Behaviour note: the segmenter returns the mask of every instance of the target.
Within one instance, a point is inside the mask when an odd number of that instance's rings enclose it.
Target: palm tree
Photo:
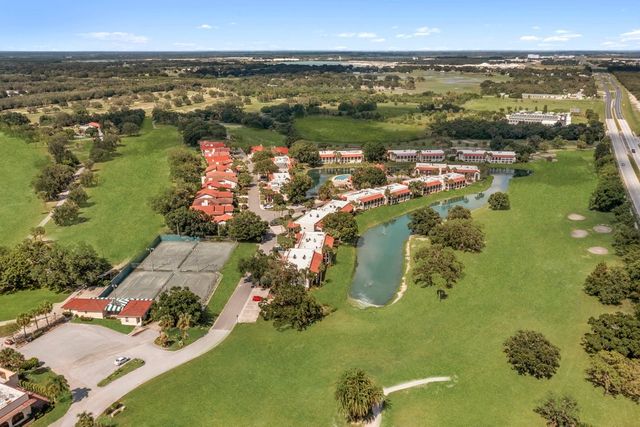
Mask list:
[[[46,320],[47,326],[48,328],[50,325],[48,319],[48,315],[52,312],[53,308],[53,304],[49,301],[44,301],[39,305],[38,310],[39,308],[39,314],[44,315]]]
[[[36,326],[36,330],[39,329],[38,322],[39,308],[37,307],[35,308],[29,312],[29,314],[34,321]]]
[[[26,331],[26,327],[31,323],[31,315],[28,313],[23,313],[19,315],[18,315],[16,319],[16,322],[17,326],[22,328],[24,334],[25,340],[27,335]]]
[[[92,414],[93,413],[86,412],[86,411],[79,414],[78,415],[78,419],[75,425],[77,427],[93,427],[96,425],[95,420]]]
[[[70,390],[69,385],[66,379],[63,375],[54,375],[50,380],[46,386],[47,394],[52,397],[56,401],[64,394]]]
[[[192,319],[192,315],[188,313],[184,313],[180,315],[180,316],[177,323],[177,326],[181,333],[181,347],[184,343],[184,341],[188,336],[188,329],[190,328]]]
[[[162,331],[165,331],[174,326],[174,320],[172,316],[167,314],[162,316],[159,320],[159,325]]]
[[[345,416],[348,422],[360,422],[368,419],[371,415],[374,407],[382,404],[384,400],[384,394],[382,388],[371,379],[366,372],[360,369],[352,369],[344,372],[339,382],[335,393],[335,397],[338,402],[339,407]]]

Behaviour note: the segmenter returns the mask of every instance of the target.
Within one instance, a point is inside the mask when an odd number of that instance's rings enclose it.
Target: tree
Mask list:
[[[130,122],[125,122],[122,126],[122,132],[123,134],[131,136],[139,134],[140,128],[137,124]]]
[[[52,312],[53,308],[53,304],[49,301],[42,301],[38,307],[38,313],[45,316],[45,321],[46,319],[47,326],[49,326],[48,315]]]
[[[547,426],[554,427],[578,427],[582,425],[579,419],[579,410],[577,402],[571,396],[557,396],[551,392],[548,397],[535,408],[534,407],[534,412],[538,414],[545,419]]]
[[[614,351],[600,351],[591,357],[589,368],[587,370],[587,379],[596,386],[603,388],[605,394],[609,394],[615,396],[620,394],[632,400],[637,403],[640,402],[640,361],[636,359],[630,359],[625,357],[619,353]]]
[[[227,227],[228,235],[233,238],[240,241],[255,241],[260,239],[265,234],[269,227],[267,222],[262,220],[258,215],[250,211],[244,211],[237,214],[227,222]]]
[[[469,252],[480,252],[484,247],[484,234],[478,225],[471,220],[453,219],[440,224],[436,226],[431,230],[430,235],[432,243],[439,244],[458,250]]]
[[[308,293],[304,287],[296,283],[281,283],[273,289],[274,297],[271,301],[260,303],[262,317],[267,321],[273,320],[274,327],[281,329],[287,327],[295,328],[296,330],[301,331],[323,318],[324,314],[322,306],[317,302],[313,296]]]
[[[47,144],[48,151],[53,158],[55,163],[68,165],[73,167],[79,163],[77,158],[67,147],[68,140],[66,134],[57,134],[52,136],[49,140]]]
[[[412,212],[410,215],[410,222],[408,223],[408,227],[413,234],[427,235],[438,225],[442,223],[442,219],[438,213],[431,207],[424,207]]]
[[[64,191],[73,179],[74,172],[72,167],[67,165],[53,163],[46,166],[42,169],[41,173],[37,175],[33,182],[33,186],[36,192],[45,200],[53,200],[57,198],[58,194]]]
[[[504,351],[507,355],[509,362],[516,371],[521,375],[530,375],[536,378],[551,378],[559,367],[560,355],[559,349],[545,338],[541,333],[528,330],[519,330],[516,334],[505,341],[504,346]]]
[[[79,206],[75,202],[71,200],[67,200],[66,202],[54,208],[52,214],[52,218],[55,224],[61,226],[68,226],[74,224],[78,221],[79,217]]]
[[[91,187],[95,185],[95,179],[94,174],[89,168],[85,168],[78,178],[78,181],[82,186],[87,187]]]
[[[92,413],[90,413],[85,411],[77,415],[78,420],[76,422],[75,427],[95,427],[96,423]]]
[[[27,313],[22,313],[17,316],[16,321],[17,326],[23,329],[23,333],[25,338],[27,337],[26,327],[30,325],[32,319],[31,318],[31,314]]]
[[[266,159],[257,161],[253,165],[253,172],[259,175],[264,176],[277,172],[278,168],[271,159]]]
[[[0,367],[15,372],[17,372],[25,362],[25,358],[21,353],[17,351],[12,348],[7,347],[0,350]]]
[[[489,207],[493,210],[510,210],[510,203],[508,194],[501,192],[497,192],[489,195],[488,201]]]
[[[345,212],[337,212],[327,215],[322,221],[322,228],[324,232],[341,242],[348,243],[355,243],[358,237],[358,228],[357,221],[351,213]]]
[[[440,283],[444,284],[447,288],[451,288],[462,276],[463,268],[463,264],[457,260],[456,256],[453,250],[439,245],[431,245],[422,248],[417,251],[414,257],[413,277],[415,282],[424,287]]]
[[[609,268],[606,263],[602,262],[597,264],[593,272],[586,277],[584,288],[585,292],[589,295],[596,296],[604,304],[611,304],[618,305],[631,294],[632,288],[632,283],[626,270],[622,267],[615,267]]]
[[[364,144],[363,149],[363,154],[366,161],[374,163],[377,162],[382,162],[386,160],[386,156],[387,152],[386,148],[382,142],[376,141],[371,141]]]
[[[330,200],[334,197],[334,192],[335,194],[336,189],[331,180],[326,180],[318,189],[318,199],[325,201]]]
[[[159,195],[151,199],[150,205],[154,211],[164,216],[175,209],[182,208],[190,208],[193,198],[193,190],[183,183],[166,189]]]
[[[201,211],[185,207],[180,207],[169,212],[165,216],[165,222],[168,228],[173,232],[180,235],[184,235],[194,237],[203,237],[217,235],[217,224],[213,222],[212,217]]]
[[[182,347],[184,345],[184,341],[188,338],[188,331],[191,326],[191,322],[192,318],[191,314],[184,313],[179,316],[176,327],[180,330],[181,338],[180,342]]]
[[[162,292],[153,304],[151,310],[151,315],[152,319],[158,321],[164,316],[170,316],[172,320],[172,326],[176,324],[181,316],[191,315],[190,321],[195,325],[201,320],[202,310],[202,304],[200,298],[189,289],[180,287],[175,287],[167,291]]]
[[[193,151],[186,148],[177,148],[169,152],[168,159],[171,177],[174,182],[183,182],[194,187],[200,186],[203,167],[201,157]]]
[[[184,127],[183,132],[183,140],[186,145],[193,146],[197,146],[200,140],[209,139],[225,139],[227,135],[226,128],[218,123],[213,122],[209,122],[199,118],[196,118],[187,123]]]
[[[608,212],[612,210],[616,207],[624,203],[626,197],[624,188],[618,176],[605,176],[600,178],[596,188],[591,197],[589,209],[604,212]]]
[[[81,185],[76,183],[71,185],[67,198],[78,205],[82,205],[88,201],[88,195],[84,189]]]
[[[353,186],[357,189],[367,188],[380,186],[388,184],[385,172],[380,168],[372,166],[364,166],[366,167],[357,168],[353,173],[351,178]]]
[[[447,220],[456,219],[470,219],[472,218],[471,211],[468,209],[460,205],[454,205],[449,211],[447,215]]]
[[[373,408],[382,404],[384,400],[383,388],[376,384],[372,378],[364,371],[360,369],[351,369],[344,372],[338,382],[335,394],[339,409],[350,423],[359,423],[367,420],[372,417]]]
[[[619,313],[606,313],[601,315],[596,319],[592,317],[587,321],[591,328],[591,332],[586,334],[583,339],[583,344],[587,352],[592,354],[601,351],[615,351],[629,358],[640,358],[640,321],[637,316],[618,312]]]
[[[313,142],[305,141],[296,141],[291,147],[289,151],[289,155],[300,163],[305,163],[312,167],[319,166],[321,163],[319,153],[317,146]]]
[[[284,193],[287,195],[288,199],[291,203],[298,204],[302,203],[306,200],[307,196],[307,192],[313,187],[314,183],[311,177],[304,173],[296,173],[290,181],[284,184],[283,189]]]
[[[242,274],[250,274],[252,283],[256,284],[260,283],[262,278],[269,268],[270,265],[273,260],[273,256],[265,254],[262,250],[258,250],[253,256],[240,259],[238,262],[238,271]]]
[[[58,402],[65,394],[69,393],[70,389],[69,385],[66,379],[63,375],[54,375],[49,381],[46,386],[47,394],[53,397],[54,401]]]

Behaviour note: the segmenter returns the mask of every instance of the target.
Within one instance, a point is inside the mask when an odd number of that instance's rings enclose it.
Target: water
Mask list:
[[[410,233],[408,226],[410,219],[409,215],[404,215],[393,220],[370,229],[361,236],[357,245],[357,265],[350,291],[350,297],[360,302],[366,306],[382,306],[388,303],[396,294],[404,272],[404,248]],[[497,169],[490,171],[494,178],[491,187],[483,192],[447,199],[430,206],[444,218],[453,206],[461,205],[471,210],[481,207],[486,204],[488,197],[493,193],[507,190],[510,181],[513,177],[529,175],[528,171],[504,169]]]
[[[346,167],[344,168],[334,168],[312,169],[308,170],[308,175],[312,178],[314,185],[307,193],[307,198],[315,198],[318,193],[318,189],[328,180],[337,174],[350,174],[353,172],[353,168]]]

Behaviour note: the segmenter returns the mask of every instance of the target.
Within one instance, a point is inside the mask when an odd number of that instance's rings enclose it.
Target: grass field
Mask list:
[[[250,147],[255,145],[274,146],[284,145],[285,141],[285,136],[272,130],[256,129],[243,126],[232,125],[227,125],[227,129],[234,142],[234,145],[246,151]]]
[[[417,126],[391,123],[379,121],[359,120],[346,117],[324,116],[308,116],[295,121],[295,127],[302,138],[316,142],[347,144],[351,143],[360,144],[370,141],[377,141],[388,143],[417,139],[424,136],[425,130],[423,126]]]
[[[480,93],[480,84],[485,80],[504,81],[509,80],[509,77],[503,76],[498,74],[494,75],[488,75],[481,73],[451,72],[441,72],[430,70],[415,70],[409,74],[415,78],[422,77],[425,81],[416,81],[415,85],[415,89],[408,90],[404,89],[396,89],[393,93],[421,93],[427,91],[431,91],[437,93],[443,93],[452,92],[456,93],[473,92]],[[400,77],[405,77],[405,73],[400,73]]]
[[[41,427],[47,427],[64,415],[68,410],[72,402],[72,396],[70,391],[63,396],[59,398],[52,409],[41,417],[35,420],[30,426]],[[27,380],[36,383],[41,384],[48,383],[52,377],[57,374],[48,368],[41,367],[26,374]]]
[[[74,317],[71,322],[74,323],[96,325],[108,328],[117,332],[125,334],[129,334],[135,327],[131,325],[126,325],[122,324],[119,320],[115,319],[99,319],[97,318],[89,320],[84,320],[78,317]]]
[[[568,112],[572,108],[580,108],[581,112],[578,114],[572,114],[572,122],[575,123],[585,122],[584,113],[588,108],[598,113],[601,120],[604,120],[604,106],[602,100],[537,100],[506,98],[498,98],[491,96],[488,96],[468,101],[463,105],[467,110],[486,111],[500,111],[501,108],[506,112],[508,107],[511,107],[514,111],[527,109],[530,110],[542,110],[546,104],[549,111]]]
[[[89,206],[81,208],[81,217],[85,220],[78,224],[66,227],[59,227],[51,223],[47,226],[48,236],[65,243],[72,243],[84,241],[93,245],[100,254],[117,264],[136,254],[164,228],[162,217],[151,209],[149,201],[170,184],[167,157],[168,151],[183,144],[176,128],[162,125],[152,130],[150,121],[146,119],[141,136],[124,138],[115,158],[110,161],[96,165],[98,186],[87,189],[89,196]]]
[[[98,387],[103,387],[109,384],[119,378],[145,365],[145,361],[141,359],[136,358],[129,361],[122,366],[117,368],[114,372],[99,382],[97,383]]]
[[[65,293],[56,293],[48,289],[36,289],[32,290],[26,290],[13,293],[0,295],[0,321],[14,319],[20,314],[32,310],[42,302],[47,301],[54,303],[63,301],[69,295]]]
[[[34,144],[29,144],[20,139],[9,137],[1,133],[0,135],[0,246],[11,246],[27,237],[31,228],[36,226],[39,221],[46,215],[44,204],[36,196],[31,185],[32,180],[47,161],[46,151],[44,147]]]
[[[218,316],[235,289],[237,284],[242,276],[238,269],[238,264],[241,259],[252,256],[257,251],[257,245],[253,243],[239,243],[221,270],[222,278],[215,291],[208,303],[207,308],[210,315],[214,317]]]
[[[628,400],[606,397],[583,379],[587,358],[580,345],[589,317],[607,310],[582,292],[583,279],[598,261],[614,259],[587,254],[586,248],[597,244],[609,247],[610,235],[591,235],[585,239],[572,239],[569,234],[573,227],[587,228],[610,220],[610,216],[587,211],[586,206],[595,182],[590,152],[561,152],[557,163],[538,163],[530,166],[536,171],[532,176],[512,181],[510,190],[512,210],[497,213],[484,208],[474,214],[487,233],[487,248],[480,254],[462,256],[467,273],[444,303],[436,300],[435,289],[422,289],[411,285],[401,301],[385,308],[361,310],[351,306],[346,298],[355,261],[355,248],[343,246],[338,249],[337,264],[329,269],[324,287],[314,292],[320,300],[337,308],[334,313],[305,332],[276,331],[269,322],[237,326],[232,335],[215,350],[144,385],[122,399],[128,409],[118,417],[120,425],[344,425],[333,398],[336,380],[345,368],[360,367],[371,373],[383,386],[434,375],[453,375],[455,383],[405,391],[391,395],[391,407],[383,415],[384,426],[445,425],[457,426],[482,425],[543,426],[543,422],[531,409],[550,391],[571,393],[579,402],[583,420],[593,425],[637,426],[640,408]],[[519,328],[531,328],[542,332],[561,349],[562,359],[558,374],[545,381],[518,376],[508,365],[502,352],[502,342]],[[574,224],[565,218],[571,211],[587,215],[587,221]],[[162,410],[171,404],[172,411]]]

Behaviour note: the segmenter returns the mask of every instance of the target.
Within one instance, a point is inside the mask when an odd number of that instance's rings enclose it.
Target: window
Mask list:
[[[12,417],[12,423],[14,426],[21,422],[23,419],[24,421],[25,416],[23,412],[19,412]]]

